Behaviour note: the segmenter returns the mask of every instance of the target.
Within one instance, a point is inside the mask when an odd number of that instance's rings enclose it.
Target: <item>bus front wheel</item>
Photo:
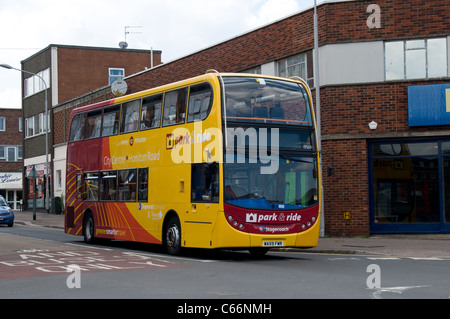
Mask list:
[[[181,252],[182,247],[181,246],[181,229],[180,222],[178,218],[179,217],[173,216],[175,217],[171,217],[169,221],[165,230],[164,241],[167,252],[171,255],[179,255]]]

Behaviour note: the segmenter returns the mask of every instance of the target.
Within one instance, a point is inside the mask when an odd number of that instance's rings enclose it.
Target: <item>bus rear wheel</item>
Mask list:
[[[88,213],[85,218],[84,221],[83,226],[83,230],[84,242],[90,244],[92,244],[94,242],[95,236],[95,228],[94,219],[92,213]]]
[[[173,216],[175,217],[171,217],[169,221],[165,230],[164,239],[165,248],[170,255],[178,255],[180,254],[182,249],[181,244],[181,229],[180,222],[178,218],[179,217]]]

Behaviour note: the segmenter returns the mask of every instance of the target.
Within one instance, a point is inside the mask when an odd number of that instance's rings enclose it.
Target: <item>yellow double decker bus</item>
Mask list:
[[[219,73],[212,70],[203,75],[175,83],[76,109],[72,112],[67,153],[65,232],[83,237],[88,244],[99,238],[143,242],[164,245],[170,254],[179,254],[183,248],[232,249],[247,249],[256,254],[263,254],[273,247],[312,247],[318,244],[320,221],[320,180],[316,128],[310,90],[303,80],[246,74]]]

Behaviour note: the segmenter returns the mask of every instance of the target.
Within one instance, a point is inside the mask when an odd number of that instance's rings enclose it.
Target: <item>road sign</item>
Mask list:
[[[28,179],[35,179],[39,178],[39,176],[35,168],[35,167],[34,165],[27,176]]]

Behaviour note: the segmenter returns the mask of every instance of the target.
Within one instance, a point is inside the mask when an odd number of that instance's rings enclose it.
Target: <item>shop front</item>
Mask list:
[[[406,139],[404,140],[393,140],[373,141],[369,143],[369,161],[370,223],[371,233],[450,233],[450,139]]]
[[[0,195],[4,197],[8,203],[10,207],[14,210],[22,210],[22,172],[0,172]]]
[[[46,184],[45,176],[46,170],[46,164],[39,164],[35,166],[34,164],[38,178],[35,179],[27,178],[27,187],[28,191],[27,198],[27,208],[33,208],[33,198],[34,188],[36,188],[36,208],[45,208]],[[26,166],[26,176],[30,176],[29,175],[34,165],[29,165],[31,166]],[[51,184],[49,175],[49,188]],[[51,194],[50,189],[48,194]]]

